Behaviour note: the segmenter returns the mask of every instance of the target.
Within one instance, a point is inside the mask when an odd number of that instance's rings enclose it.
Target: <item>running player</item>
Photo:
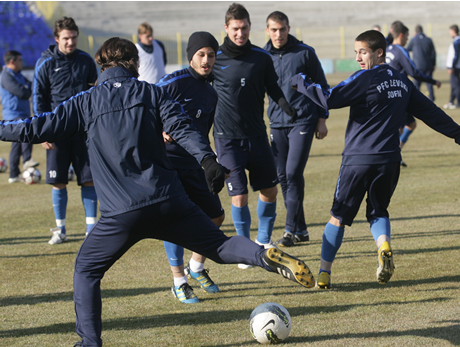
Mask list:
[[[407,112],[415,115],[433,129],[451,138],[460,145],[460,126],[418,90],[406,76],[385,63],[386,42],[384,37],[379,31],[371,30],[359,35],[355,41],[356,58],[362,69],[332,89],[324,90],[304,75],[300,74],[293,77],[292,85],[316,103],[326,109],[332,109],[350,106],[350,116],[345,136],[345,145],[342,162],[331,211],[332,216],[324,231],[321,255],[321,264],[317,287],[322,288],[331,288],[331,267],[343,238],[345,225],[351,226],[365,195],[367,194],[367,219],[370,224],[370,229],[378,249],[378,258],[377,281],[382,284],[387,283],[393,275],[394,269],[392,250],[390,246],[391,234],[388,207],[399,178],[401,157],[399,143],[399,127]]]

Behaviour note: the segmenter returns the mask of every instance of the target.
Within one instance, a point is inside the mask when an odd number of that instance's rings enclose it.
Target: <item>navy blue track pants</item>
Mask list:
[[[74,285],[74,298],[76,314],[76,331],[83,339],[83,347],[102,346],[101,333],[102,328],[101,313],[101,295],[100,282],[106,271],[131,247],[140,240],[147,238],[152,238],[171,242],[196,252],[218,263],[226,264],[243,263],[261,267],[271,272],[262,257],[265,248],[242,236],[227,237],[185,194],[152,205],[111,217],[101,217],[98,222],[84,241],[79,251],[75,262]]]
[[[291,232],[301,232],[307,229],[303,207],[304,195],[304,171],[309,155],[313,138],[316,128],[316,123],[284,128],[272,128],[270,137],[272,149],[274,156],[285,205],[287,211],[285,229]]]
[[[31,159],[33,144],[25,143],[19,143],[13,142],[11,148],[9,157],[10,165],[10,178],[14,178],[20,175],[20,171],[19,166],[21,154],[23,158],[23,163]]]

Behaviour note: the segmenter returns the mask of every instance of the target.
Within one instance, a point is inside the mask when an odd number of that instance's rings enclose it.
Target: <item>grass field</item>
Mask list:
[[[172,278],[162,244],[156,240],[144,240],[136,245],[108,271],[102,282],[104,346],[239,346],[256,345],[249,332],[248,319],[252,310],[261,303],[272,301],[285,306],[292,316],[293,328],[284,346],[460,346],[460,273],[459,269],[460,231],[459,192],[460,148],[453,142],[420,123],[404,149],[403,155],[408,167],[401,170],[401,177],[390,207],[396,270],[392,280],[384,286],[378,284],[375,277],[377,262],[375,246],[362,208],[351,228],[346,228],[345,238],[333,268],[333,289],[328,292],[302,288],[279,276],[259,269],[239,270],[236,265],[218,265],[208,261],[210,274],[222,291],[215,295],[206,294],[191,282],[201,302],[194,305],[180,304],[171,293]],[[43,182],[34,186],[7,183],[9,173],[1,173],[0,180],[2,221],[0,229],[0,346],[38,346],[42,347],[71,346],[80,339],[75,332],[75,317],[72,298],[73,263],[85,232],[84,215],[79,189],[75,182],[68,184],[69,200],[67,219],[69,242],[52,246],[47,243],[51,235],[48,230],[55,225],[51,201],[51,189]],[[329,135],[324,141],[315,140],[305,173],[306,185],[305,211],[308,219],[311,241],[291,248],[288,252],[305,260],[316,276],[318,271],[323,228],[328,219],[341,158],[348,110],[333,110],[328,121]],[[444,71],[435,75],[445,83],[436,93],[439,106],[447,102],[449,90],[448,77]],[[279,239],[283,233],[285,210],[280,196],[273,239]],[[229,235],[234,235],[230,212],[230,201],[226,192],[221,192],[221,198],[228,215],[222,229]],[[45,152],[38,144],[32,157],[41,162],[39,169],[45,174]],[[257,194],[250,194],[250,208],[253,214],[252,237],[256,235],[257,221],[255,210]],[[8,158],[10,143],[0,143],[0,156]],[[448,112],[460,124],[460,109]],[[346,76],[327,76],[332,85]],[[186,251],[185,261],[191,254]]]

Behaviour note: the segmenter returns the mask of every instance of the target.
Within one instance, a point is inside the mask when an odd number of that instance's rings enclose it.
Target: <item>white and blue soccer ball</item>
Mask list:
[[[292,323],[290,315],[287,309],[281,305],[273,302],[269,302],[260,305],[254,309],[250,316],[249,323],[251,334],[260,344],[276,344],[287,338],[291,330]]]
[[[41,173],[37,168],[31,167],[30,167],[23,172],[22,176],[25,184],[29,184],[30,185],[39,183],[41,179]]]
[[[68,175],[68,181],[73,181],[73,180],[75,177],[75,171],[72,165],[69,166]]]
[[[0,158],[0,172],[5,172],[7,169],[8,168],[7,161],[5,158],[1,157]]]

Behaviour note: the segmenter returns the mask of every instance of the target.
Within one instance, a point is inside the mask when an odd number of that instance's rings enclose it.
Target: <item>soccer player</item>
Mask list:
[[[96,62],[102,67],[97,86],[81,93],[57,106],[54,111],[20,121],[0,121],[0,140],[6,141],[49,142],[86,132],[88,136],[89,153],[95,185],[100,201],[101,217],[81,245],[75,262],[74,285],[74,298],[77,322],[76,330],[83,340],[75,345],[85,347],[102,346],[101,333],[102,327],[101,312],[102,308],[100,282],[107,270],[135,244],[142,239],[151,238],[169,241],[203,255],[218,263],[246,263],[279,273],[291,280],[306,287],[314,285],[314,279],[304,262],[290,256],[275,248],[265,249],[248,239],[240,236],[228,237],[188,198],[173,167],[167,157],[162,132],[166,132],[190,153],[204,167],[208,188],[216,195],[224,186],[225,171],[216,158],[208,143],[192,124],[191,118],[184,113],[179,103],[172,99],[164,89],[138,80],[138,51],[134,44],[128,40],[114,37],[106,41],[96,53]]]
[[[434,71],[436,66],[436,51],[432,39],[426,36],[423,31],[423,27],[420,25],[416,25],[415,30],[415,35],[410,41],[407,47],[407,51],[412,52],[412,57],[416,67],[422,72],[425,76],[432,77]],[[432,84],[427,83],[427,87],[429,95],[430,100],[434,102],[435,98]],[[419,90],[422,82],[416,79],[415,79],[414,84]]]
[[[26,79],[21,72],[23,67],[23,62],[21,53],[14,51],[7,51],[3,56],[5,64],[1,76],[1,86],[0,90],[2,103],[3,107],[2,111],[4,120],[13,120],[19,118],[30,118],[30,104],[29,99],[32,93],[31,86],[31,82]],[[24,182],[20,174],[19,163],[22,154],[24,170],[30,167],[35,167],[40,164],[31,158],[33,145],[28,143],[13,143],[11,149],[9,157],[10,165],[10,176],[8,180],[9,183]]]
[[[285,205],[287,211],[284,236],[276,244],[280,246],[291,247],[296,242],[309,241],[309,235],[306,224],[303,206],[305,182],[303,173],[307,162],[314,135],[319,139],[323,139],[327,134],[326,119],[329,113],[290,87],[290,78],[295,74],[301,72],[309,76],[325,90],[329,87],[320,62],[313,48],[305,44],[289,34],[290,29],[288,17],[283,12],[275,11],[268,16],[266,22],[266,31],[270,39],[264,48],[270,53],[278,78],[278,83],[290,105],[298,111],[298,117],[294,122],[271,97],[267,113],[270,120],[270,138]]]
[[[138,33],[139,41],[136,45],[139,52],[140,63],[139,72],[139,80],[151,83],[156,83],[166,74],[165,69],[167,62],[166,50],[162,42],[154,39],[153,34],[153,28],[148,23],[144,22],[138,26]]]
[[[460,145],[460,126],[455,122],[417,89],[405,74],[385,63],[386,43],[385,38],[379,31],[371,30],[359,35],[355,40],[356,61],[360,64],[361,69],[332,89],[326,90],[315,84],[305,75],[299,74],[293,77],[292,85],[316,103],[326,109],[334,109],[350,106],[350,115],[345,135],[345,145],[341,167],[334,196],[331,217],[324,230],[321,257],[320,271],[316,286],[323,288],[331,288],[331,267],[343,238],[345,225],[351,226],[365,195],[367,205],[366,216],[370,225],[370,229],[378,249],[377,281],[383,285],[391,279],[394,269],[392,249],[390,245],[391,235],[388,207],[399,178],[401,157],[399,143],[399,127],[407,112],[415,115],[433,129],[451,138]]]
[[[207,140],[213,123],[215,109],[217,102],[217,94],[210,83],[213,79],[212,70],[219,44],[216,39],[209,32],[195,32],[190,36],[186,50],[190,66],[163,77],[157,85],[166,89],[173,98],[180,103],[186,114],[191,117],[195,126]],[[217,226],[222,226],[225,216],[219,197],[210,193],[206,183],[204,171],[194,157],[185,150],[173,139],[165,133],[167,154],[188,196]],[[196,303],[200,301],[193,291],[192,287],[187,283],[186,270],[190,277],[198,281],[202,289],[209,293],[217,293],[219,289],[209,276],[207,271],[204,267],[205,257],[194,252],[185,270],[183,260],[184,248],[165,240],[164,245],[173,276],[174,284],[171,292],[183,303]]]
[[[89,89],[95,82],[97,78],[97,71],[93,59],[86,53],[77,49],[79,30],[74,20],[68,17],[63,17],[55,22],[54,33],[56,44],[50,46],[36,63],[34,79],[33,96],[34,114],[38,115],[46,112],[50,112],[61,103],[72,96]],[[85,134],[78,134],[73,137],[64,139],[58,139],[53,143],[46,142],[41,145],[46,149],[47,163],[46,183],[52,185],[52,199],[57,227],[51,229],[53,235],[48,244],[59,244],[67,240],[66,231],[66,214],[68,197],[67,190],[69,168],[71,163],[77,176],[77,182],[81,187],[81,196],[85,211],[86,219],[86,235],[90,232],[96,222],[97,214],[97,197],[90,168]]]
[[[260,191],[257,207],[257,214],[259,218],[259,226],[256,242],[265,247],[274,247],[271,237],[276,216],[276,203],[278,178],[273,155],[268,140],[263,116],[265,91],[287,114],[294,122],[298,113],[289,105],[277,83],[277,76],[269,53],[258,47],[251,44],[249,37],[251,26],[249,14],[242,4],[233,3],[226,12],[224,28],[227,34],[217,54],[214,70],[215,80],[213,84],[219,96],[215,115],[214,132],[216,150],[220,164],[233,171],[226,181],[227,189],[232,201],[232,218],[237,234],[250,238],[251,217],[248,205],[248,181],[245,170],[249,170],[249,180],[253,191]],[[243,264],[239,268],[247,268]]]
[[[460,41],[459,28],[456,24],[449,27],[449,32],[453,40],[449,47],[446,61],[446,65],[450,76],[451,92],[449,103],[442,106],[446,109],[455,109],[460,107]]]
[[[410,58],[408,53],[404,48],[408,40],[409,34],[409,29],[401,22],[398,21],[392,24],[393,42],[387,48],[386,61],[389,65],[404,74],[413,77],[414,79],[436,85],[438,88],[442,85],[440,81],[435,80],[431,77],[424,75],[421,71],[417,69],[414,63]],[[413,115],[408,113],[401,127],[402,129],[400,137],[400,147],[403,148],[409,137],[412,134],[416,127],[416,121]],[[401,159],[401,165],[405,167],[408,165]]]

